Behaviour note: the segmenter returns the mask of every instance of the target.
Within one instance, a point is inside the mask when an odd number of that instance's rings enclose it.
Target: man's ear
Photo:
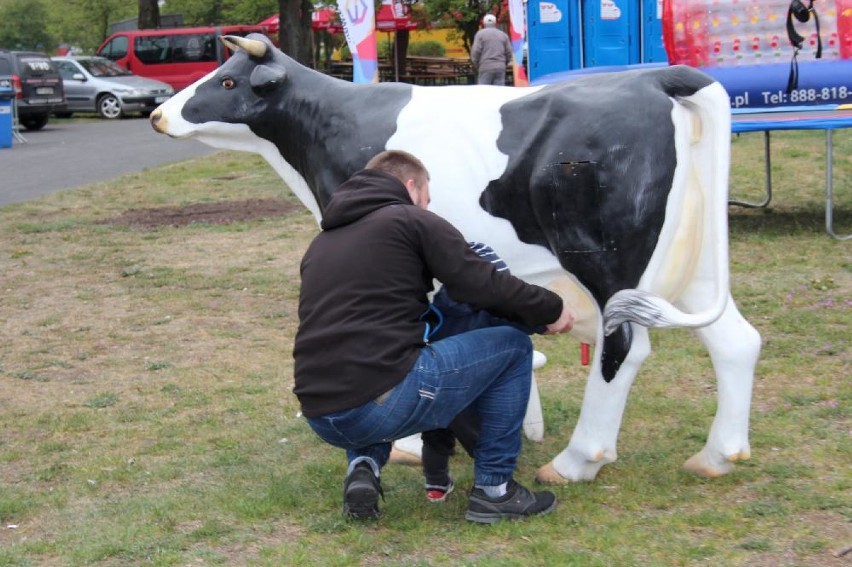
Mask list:
[[[404,184],[412,200],[415,201],[415,195],[417,194],[418,190],[415,180],[409,178]]]

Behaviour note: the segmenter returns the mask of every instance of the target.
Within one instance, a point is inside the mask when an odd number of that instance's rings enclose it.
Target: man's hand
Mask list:
[[[559,318],[554,322],[547,325],[545,334],[565,333],[572,330],[574,322],[574,318],[572,314],[568,309],[566,305],[563,305],[563,309]]]

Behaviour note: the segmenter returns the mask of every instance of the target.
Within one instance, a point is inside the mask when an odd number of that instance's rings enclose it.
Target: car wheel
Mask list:
[[[29,116],[20,119],[20,123],[28,130],[39,130],[43,128],[48,122],[49,114],[41,114],[43,115]]]
[[[115,95],[108,93],[101,96],[98,100],[97,106],[99,114],[104,118],[111,119],[116,119],[122,116],[122,111],[120,103],[118,99]]]

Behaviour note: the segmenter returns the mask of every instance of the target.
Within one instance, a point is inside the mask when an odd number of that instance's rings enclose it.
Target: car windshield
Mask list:
[[[132,75],[132,73],[115,63],[107,59],[82,59],[77,61],[93,76],[98,77],[111,77]]]

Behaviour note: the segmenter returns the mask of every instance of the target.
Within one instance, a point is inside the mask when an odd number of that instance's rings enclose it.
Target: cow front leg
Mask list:
[[[761,336],[740,314],[731,296],[722,315],[714,324],[694,331],[708,351],[716,374],[718,389],[718,407],[706,444],[701,451],[685,462],[684,469],[704,477],[716,477],[730,472],[734,467],[733,462],[750,459],[749,431],[749,419],[754,371],[761,347]]]
[[[550,484],[562,484],[572,481],[593,480],[602,466],[615,461],[617,457],[616,444],[629,390],[640,367],[650,353],[650,343],[647,329],[633,324],[633,338],[629,352],[612,381],[607,383],[602,376],[600,349],[596,349],[593,365],[587,383],[580,415],[568,446],[548,464],[540,468],[535,477],[538,482]]]

